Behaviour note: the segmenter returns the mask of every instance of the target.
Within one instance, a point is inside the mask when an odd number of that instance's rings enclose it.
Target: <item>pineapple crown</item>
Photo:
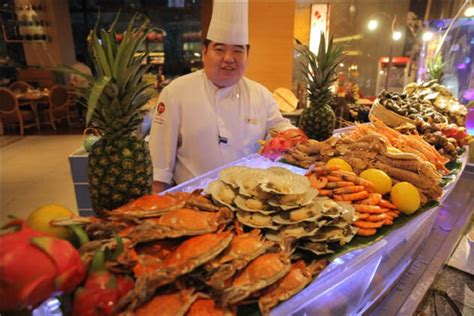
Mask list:
[[[440,52],[433,59],[428,62],[427,66],[428,70],[428,74],[429,80],[437,80],[438,83],[440,83],[442,78],[444,74],[444,70],[447,65],[447,63],[442,61],[442,57]]]
[[[337,80],[335,69],[342,60],[344,55],[342,47],[338,46],[333,46],[333,38],[332,35],[326,46],[326,39],[323,31],[320,36],[320,43],[317,56],[308,47],[298,40],[296,38],[296,41],[299,46],[297,50],[304,58],[307,63],[300,63],[301,68],[306,80],[309,97],[311,101],[311,106],[324,106],[331,100],[332,94],[329,87]]]
[[[150,20],[141,14],[134,15],[128,25],[121,42],[117,43],[115,39],[117,22],[120,15],[120,11],[107,31],[103,29],[98,30],[98,21],[87,37],[89,55],[93,61],[96,76],[94,77],[80,72],[71,67],[63,67],[57,70],[78,74],[89,80],[89,86],[85,88],[76,87],[75,93],[83,104],[87,106],[86,125],[96,128],[105,136],[114,136],[127,135],[137,132],[146,112],[142,108],[156,93],[151,84],[141,79],[150,67],[145,62],[149,52],[138,52],[147,36],[153,29],[150,28]],[[136,22],[139,26],[135,27]]]

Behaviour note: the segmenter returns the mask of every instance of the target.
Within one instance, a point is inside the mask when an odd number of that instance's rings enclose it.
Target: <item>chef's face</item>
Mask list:
[[[214,84],[220,88],[231,86],[238,82],[243,75],[247,67],[248,59],[248,50],[246,46],[238,45],[231,45],[210,41],[208,45],[203,45],[202,52],[202,58],[205,72],[209,80],[211,80]]]

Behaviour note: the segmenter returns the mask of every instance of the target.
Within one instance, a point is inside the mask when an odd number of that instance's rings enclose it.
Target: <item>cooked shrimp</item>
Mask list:
[[[379,193],[371,193],[368,198],[357,202],[360,204],[373,205],[377,205],[382,199],[382,195]]]
[[[325,177],[317,177],[316,173],[314,173],[309,176],[309,180],[311,184],[311,186],[317,189],[321,189],[325,187],[328,182],[328,179]]]
[[[334,176],[328,175],[327,177],[330,182],[337,182],[342,181],[342,178]]]
[[[362,229],[364,228],[359,228],[358,233],[357,231],[357,235],[362,236],[371,236],[375,234],[376,233],[376,229],[374,228]]]
[[[361,213],[355,212],[356,217],[359,219],[365,219],[371,215],[368,213]]]
[[[353,205],[354,209],[359,212],[362,213],[376,214],[380,214],[385,213],[385,210],[380,207],[376,205],[355,204],[354,204]]]
[[[319,195],[324,196],[332,195],[332,190],[331,190],[319,189],[321,190],[317,190],[319,191]]]
[[[397,207],[395,205],[388,201],[384,199],[381,199],[377,204],[382,207],[385,208],[391,209],[395,209],[396,211]]]
[[[365,220],[367,221],[376,222],[384,220],[384,221],[387,219],[387,215],[384,213],[380,214],[377,214],[368,216]],[[366,214],[368,214],[367,212]]]
[[[359,186],[355,185],[357,186],[349,186],[336,189],[333,190],[333,193],[336,194],[344,194],[360,192],[365,190],[365,187],[363,186]]]
[[[394,218],[400,217],[399,216],[400,212],[398,211],[388,211],[386,214]]]
[[[365,190],[359,192],[350,194],[334,195],[334,199],[337,201],[351,201],[358,200],[362,199],[367,198],[369,193]]]
[[[353,182],[358,185],[362,185],[368,188],[373,188],[373,183],[359,177],[353,173],[345,171],[337,170],[338,171],[333,171],[332,170],[331,175],[340,177],[345,181],[349,181]]]
[[[347,187],[351,186],[355,186],[355,184],[354,182],[344,181],[340,180],[342,181],[332,182],[328,182],[328,185],[327,183],[326,188],[331,188],[329,189],[338,188]]]
[[[364,220],[359,220],[352,223],[352,224],[357,227],[366,229],[369,228],[379,228],[384,224],[385,220],[380,221],[376,222],[371,222]]]
[[[383,225],[392,225],[393,224],[393,220],[387,219],[385,220]]]

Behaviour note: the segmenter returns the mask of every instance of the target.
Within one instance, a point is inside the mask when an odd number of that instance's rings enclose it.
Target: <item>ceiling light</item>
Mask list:
[[[397,41],[401,39],[402,35],[403,34],[399,31],[394,31],[392,35],[392,39],[395,41]]]
[[[424,32],[422,36],[423,41],[428,41],[432,40],[433,36],[433,33],[429,31],[425,32]]]
[[[373,19],[369,21],[368,25],[368,29],[372,31],[376,29],[377,29],[378,25],[378,21],[377,20],[373,20]]]

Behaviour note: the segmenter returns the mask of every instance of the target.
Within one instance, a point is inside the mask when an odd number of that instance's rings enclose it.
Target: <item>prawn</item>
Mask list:
[[[351,201],[363,199],[368,197],[369,194],[368,191],[364,190],[356,193],[348,194],[334,195],[334,199],[337,201]]]
[[[316,173],[314,173],[309,176],[309,180],[311,184],[311,186],[317,189],[321,189],[325,187],[328,182],[328,179],[325,177],[317,177]]]
[[[359,220],[352,223],[353,225],[363,229],[372,228],[379,228],[384,224],[385,220],[380,221],[376,222],[371,222],[363,220]]]
[[[358,233],[357,231],[357,235],[362,236],[371,236],[375,234],[376,233],[376,229],[374,228],[362,229],[364,228],[359,228]]]
[[[396,211],[397,207],[395,205],[388,201],[384,199],[381,199],[377,204],[382,207],[385,208],[391,209],[395,209]]]
[[[364,186],[360,186],[354,185],[356,186],[349,186],[336,189],[333,190],[334,194],[342,194],[355,193],[366,190]]]
[[[359,212],[362,213],[376,214],[380,214],[385,213],[385,209],[382,208],[376,205],[355,204],[354,204],[353,205],[354,209]]]
[[[340,188],[352,186],[355,186],[355,184],[354,182],[344,181],[340,180],[342,181],[333,182],[329,182],[326,186],[326,188],[330,188],[331,189],[336,188]]]
[[[362,204],[371,205],[375,205],[379,204],[379,203],[382,199],[382,195],[379,193],[371,193],[368,198],[360,201],[359,203]]]

